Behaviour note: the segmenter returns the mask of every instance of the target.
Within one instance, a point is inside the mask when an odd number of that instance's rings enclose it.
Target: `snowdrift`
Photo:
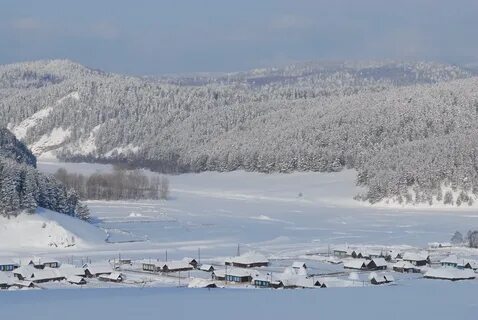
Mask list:
[[[37,248],[84,248],[99,244],[104,243],[106,236],[105,232],[88,223],[72,217],[45,209],[39,208],[34,215],[26,214],[21,214],[16,217],[0,217],[0,249],[12,251],[20,249]]]

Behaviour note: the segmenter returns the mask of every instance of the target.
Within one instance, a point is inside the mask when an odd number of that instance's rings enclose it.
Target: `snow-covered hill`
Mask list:
[[[65,248],[86,248],[100,244],[105,242],[106,237],[106,233],[93,225],[78,219],[62,214],[41,208],[38,208],[35,214],[29,214],[23,213],[15,217],[6,218],[0,216],[0,249],[13,252],[34,249]]]

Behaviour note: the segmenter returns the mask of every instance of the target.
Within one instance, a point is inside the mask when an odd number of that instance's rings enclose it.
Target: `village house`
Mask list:
[[[344,258],[351,255],[351,253],[347,248],[343,247],[343,248],[338,247],[340,248],[335,248],[333,251],[333,255],[340,258]]]
[[[113,271],[112,267],[110,265],[100,264],[88,264],[84,266],[85,274],[86,276],[90,278],[94,277],[98,277],[102,275],[108,275],[112,273]]]
[[[189,271],[194,269],[194,268],[188,261],[184,260],[182,261],[172,261],[163,263],[162,268],[161,266],[161,271],[166,273],[170,272],[174,272]]]
[[[207,264],[202,264],[199,268],[199,270],[207,272],[211,272],[215,270],[214,266]]]
[[[393,270],[397,272],[406,273],[420,273],[421,271],[421,269],[419,268],[407,261],[399,261],[393,265]]]
[[[156,272],[160,272],[163,265],[163,263],[162,262],[147,260],[149,261],[143,261],[142,264],[142,269],[143,271]]]
[[[345,269],[352,269],[361,270],[365,270],[367,267],[366,261],[361,259],[360,260],[356,259],[352,260],[350,260],[344,261],[343,265]]]
[[[0,271],[12,271],[20,266],[16,263],[11,260],[7,259],[4,259],[0,260]]]
[[[29,260],[28,264],[33,266],[35,268],[39,269],[43,269],[46,267],[53,268],[57,268],[60,266],[60,262],[54,259],[46,258],[41,258],[36,257],[29,259]]]
[[[242,268],[250,268],[268,266],[269,262],[267,258],[261,254],[254,252],[250,252],[248,253],[237,257],[233,257],[225,261],[225,265],[230,266],[232,266]]]
[[[374,274],[375,275],[371,275],[370,280],[371,284],[375,285],[379,285],[389,283],[394,282],[394,278],[392,275],[388,275],[384,274],[380,275]]]
[[[469,259],[462,259],[464,260],[460,260],[457,266],[457,268],[462,269],[467,269],[478,270],[478,261],[473,260]]]
[[[440,263],[442,267],[451,267],[456,268],[458,265],[458,259],[456,255],[449,255],[449,256],[441,260]]]
[[[125,277],[124,276],[124,275],[118,272],[113,272],[110,274],[103,274],[98,277],[98,278],[100,281],[109,282],[113,282],[118,283],[123,281]]]
[[[33,278],[35,276],[35,272],[39,269],[35,269],[32,265],[25,265],[27,266],[22,266],[14,270],[13,273],[14,277],[15,277],[20,280],[24,280]]]
[[[13,271],[13,275],[18,279],[24,281],[30,281],[34,283],[41,283],[55,281],[60,281],[65,279],[65,276],[61,274],[61,273],[57,268],[53,268],[47,267],[43,269],[37,269],[30,265],[22,266],[18,268]]]
[[[225,269],[215,269],[212,273],[211,275],[213,280],[225,281]]]
[[[78,276],[74,276],[68,276],[65,280],[71,284],[79,285],[83,285],[87,284],[87,282],[84,277]]]
[[[366,268],[369,270],[383,270],[387,269],[387,264],[384,258],[374,258],[367,263]]]
[[[422,253],[406,252],[403,256],[403,261],[405,261],[409,262],[415,266],[425,266],[430,262],[429,255],[426,253]]]
[[[240,283],[251,282],[252,278],[251,273],[246,270],[238,268],[230,268],[226,270],[225,277],[225,281],[232,282]]]

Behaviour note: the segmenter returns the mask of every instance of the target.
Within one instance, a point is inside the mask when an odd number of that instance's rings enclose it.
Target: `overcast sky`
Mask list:
[[[478,0],[227,0],[41,0],[0,0],[0,64],[20,61],[51,58],[67,58],[95,68],[116,72],[135,74],[154,74],[211,71],[233,71],[303,60],[379,59],[384,58],[402,59],[417,58],[451,62],[478,61]]]

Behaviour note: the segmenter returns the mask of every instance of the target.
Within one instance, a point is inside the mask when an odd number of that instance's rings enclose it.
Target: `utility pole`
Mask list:
[[[165,255],[165,262],[169,261],[168,260],[168,253],[166,248]]]
[[[238,242],[237,250],[237,254],[235,255],[240,256],[240,245]]]
[[[201,255],[200,248],[198,248],[198,264],[201,264],[200,259],[201,261]]]

